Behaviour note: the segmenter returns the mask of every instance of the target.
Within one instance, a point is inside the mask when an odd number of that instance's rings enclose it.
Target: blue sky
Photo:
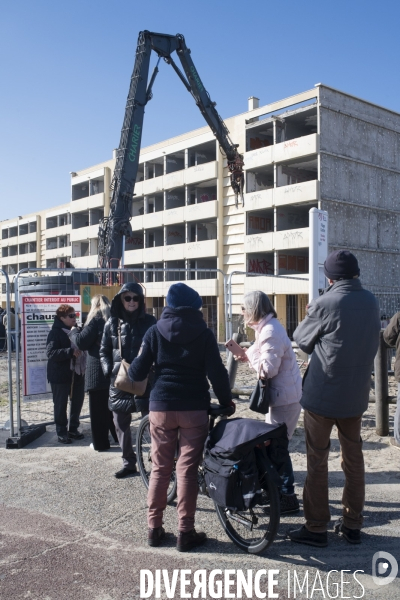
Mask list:
[[[0,221],[70,201],[70,173],[109,159],[119,140],[129,83],[134,61],[138,32],[143,29],[173,34],[183,34],[202,79],[223,118],[245,112],[249,95],[259,96],[262,105],[308,89],[321,82],[400,112],[399,24],[400,6],[399,1],[341,0],[268,1],[208,0],[142,0],[71,0],[64,2],[57,0],[2,0],[0,25],[1,79],[0,109],[1,195]],[[146,109],[143,146],[204,125],[203,120],[191,97],[168,65],[161,63],[161,71],[154,86],[154,98]]]

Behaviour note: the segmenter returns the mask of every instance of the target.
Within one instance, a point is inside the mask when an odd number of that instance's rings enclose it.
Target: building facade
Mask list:
[[[126,240],[124,262],[145,286],[149,307],[158,316],[171,281],[184,280],[203,296],[205,317],[222,341],[225,336],[224,301],[224,272],[231,280],[230,295],[235,330],[244,292],[260,288],[273,297],[279,318],[291,334],[304,313],[308,296],[309,248],[309,209],[315,206],[329,213],[328,249],[350,248],[359,258],[363,283],[376,293],[397,294],[397,269],[400,252],[400,114],[318,83],[312,90],[260,107],[256,98],[250,98],[248,112],[225,120],[233,140],[244,155],[246,188],[244,206],[236,206],[226,162],[212,133],[207,126],[142,149],[132,208],[132,237]],[[71,199],[69,203],[39,214],[1,223],[1,264],[11,275],[25,266],[92,268],[97,267],[97,237],[99,220],[108,215],[110,199],[109,187],[115,163],[114,158],[101,164],[71,174]]]

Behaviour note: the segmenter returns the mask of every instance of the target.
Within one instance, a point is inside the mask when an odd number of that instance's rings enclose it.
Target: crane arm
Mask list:
[[[228,129],[216,109],[200,78],[192,60],[183,35],[171,35],[142,31],[138,38],[135,63],[129,89],[119,147],[117,151],[116,164],[111,185],[112,193],[109,215],[100,222],[98,250],[100,267],[109,268],[118,267],[122,254],[123,236],[130,236],[132,232],[130,224],[131,208],[138,168],[145,106],[152,97],[152,89],[158,70],[158,61],[148,85],[150,59],[152,49],[172,67],[193,97],[203,116],[213,132],[226,156],[231,177],[231,184],[234,191],[237,207],[239,195],[243,201],[244,178],[243,171],[243,156],[238,153],[237,147],[230,138]],[[179,57],[184,73],[178,67],[170,55],[175,51]]]

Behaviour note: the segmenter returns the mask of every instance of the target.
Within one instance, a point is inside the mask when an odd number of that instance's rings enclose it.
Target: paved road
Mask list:
[[[6,600],[27,598],[35,600],[129,600],[140,597],[139,580],[141,569],[167,569],[170,575],[174,569],[239,570],[278,570],[276,591],[281,599],[292,597],[317,599],[337,595],[337,574],[330,575],[331,583],[327,591],[327,574],[331,569],[351,571],[344,574],[343,591],[337,597],[360,597],[371,599],[400,600],[400,579],[387,586],[376,586],[371,577],[372,555],[379,550],[389,552],[400,561],[400,453],[371,434],[366,443],[367,480],[366,525],[361,546],[353,546],[331,533],[328,548],[323,549],[294,545],[286,539],[286,531],[302,522],[302,514],[283,518],[277,540],[264,556],[248,556],[239,551],[225,535],[219,523],[211,501],[201,497],[197,519],[197,529],[207,531],[209,543],[189,555],[180,554],[175,550],[176,512],[173,506],[167,509],[165,524],[168,534],[165,547],[151,550],[146,543],[146,495],[139,476],[117,481],[112,475],[121,463],[119,448],[113,447],[108,453],[96,453],[89,449],[90,437],[89,425],[84,423],[85,439],[66,447],[57,443],[54,428],[49,426],[47,433],[25,449],[6,451],[2,443],[0,453],[0,598]],[[334,440],[330,469],[332,518],[340,515],[340,501],[343,478],[337,444]],[[297,482],[301,488],[305,476],[303,432],[301,426],[291,442]],[[292,582],[294,570],[302,583],[308,571],[308,595],[305,588],[294,596],[292,587],[288,596],[288,571]],[[355,570],[365,570],[357,576],[363,587],[352,577]],[[380,458],[379,464],[374,464],[374,455],[378,451]],[[261,590],[268,590],[262,578]],[[174,597],[181,598],[179,588]],[[163,590],[160,597],[167,598]]]

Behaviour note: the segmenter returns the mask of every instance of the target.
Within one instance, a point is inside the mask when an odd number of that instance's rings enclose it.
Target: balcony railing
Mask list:
[[[245,238],[245,253],[266,252],[274,250],[282,250],[300,248],[307,248],[309,245],[309,227],[304,228],[300,228],[271,232],[248,235]]]
[[[213,257],[217,256],[218,244],[218,240],[204,240],[204,241],[167,245],[134,250],[129,250],[125,252],[125,264],[138,264],[177,260]]]
[[[217,178],[217,160],[202,164],[179,171],[138,182],[135,185],[135,193],[137,196],[153,194],[165,190],[201,182]]]
[[[263,148],[246,152],[244,155],[245,170],[251,170],[264,165],[285,161],[318,153],[319,149],[319,135],[315,133],[308,135],[293,139]]]
[[[245,195],[245,211],[252,211],[275,206],[279,206],[287,204],[298,204],[302,202],[318,201],[319,197],[319,181],[313,180],[300,183],[249,193]]]

